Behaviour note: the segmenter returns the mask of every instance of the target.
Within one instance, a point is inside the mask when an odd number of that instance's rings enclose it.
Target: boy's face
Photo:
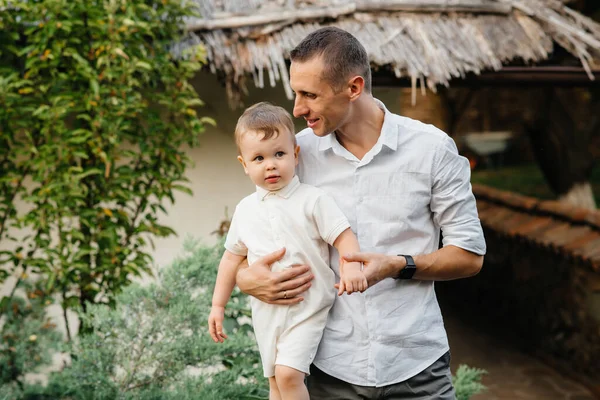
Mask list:
[[[295,174],[295,168],[298,163],[298,158],[299,146],[294,146],[293,133],[289,132],[281,128],[279,134],[273,135],[270,139],[263,140],[264,134],[260,132],[252,131],[245,132],[240,139],[239,145],[241,154],[238,159],[244,168],[245,173],[250,177],[254,184],[269,191],[273,191],[278,190],[285,186],[291,181]]]
[[[312,129],[315,135],[322,137],[333,132],[349,120],[350,100],[350,93],[349,88],[345,86],[336,92],[328,81],[323,78],[324,67],[322,57],[315,57],[303,62],[293,61],[290,68],[290,84],[296,95],[293,113],[294,117],[303,117],[307,122],[307,126]]]

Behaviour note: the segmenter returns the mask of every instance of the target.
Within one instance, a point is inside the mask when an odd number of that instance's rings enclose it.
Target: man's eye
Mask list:
[[[275,156],[279,158],[280,157],[282,157],[286,154],[282,151],[279,151],[275,153]]]
[[[261,161],[263,160],[263,156],[256,156],[254,159],[254,161]]]
[[[316,97],[316,95],[311,93],[307,93],[305,96],[310,99],[315,99]]]

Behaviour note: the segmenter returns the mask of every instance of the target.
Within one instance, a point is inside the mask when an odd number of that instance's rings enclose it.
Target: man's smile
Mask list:
[[[305,118],[305,119],[307,122],[307,126],[312,129],[317,123],[320,119],[320,118],[313,119]]]

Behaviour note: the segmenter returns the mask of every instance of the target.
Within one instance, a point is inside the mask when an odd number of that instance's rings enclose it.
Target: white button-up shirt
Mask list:
[[[298,173],[302,182],[319,187],[333,197],[348,219],[363,251],[385,254],[428,254],[438,249],[441,229],[444,245],[454,245],[481,255],[485,253],[486,247],[470,183],[470,170],[468,160],[458,154],[454,141],[446,134],[433,126],[391,113],[378,101],[385,114],[380,136],[374,147],[360,160],[340,145],[334,134],[319,138],[308,128],[296,135],[301,149]],[[390,279],[382,281],[361,294],[344,295],[335,299],[314,364],[329,375],[353,384],[379,387],[403,381],[426,369],[449,349],[447,338],[432,281]],[[330,251],[331,265],[339,280],[338,253],[333,247]]]

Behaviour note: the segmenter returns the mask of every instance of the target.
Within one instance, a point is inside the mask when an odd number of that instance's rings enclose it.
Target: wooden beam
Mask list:
[[[446,13],[453,12],[482,13],[505,14],[511,13],[512,8],[509,4],[493,3],[477,0],[447,1],[449,0],[433,1],[411,0],[400,0],[394,1],[382,0],[377,2],[369,1],[357,1],[357,11],[366,12],[386,11],[409,12],[416,12],[437,13],[442,12]]]
[[[585,87],[600,86],[600,69],[593,69],[591,72],[595,79],[591,80],[585,70],[581,67],[555,66],[541,66],[539,67],[505,67],[498,71],[488,71],[484,72],[479,75],[473,74],[468,74],[464,79],[456,78],[450,81],[450,87],[508,86],[517,87],[532,86],[543,87],[554,86]],[[409,78],[396,78],[392,72],[383,71],[373,72],[373,86],[404,87],[411,87],[411,83]]]
[[[481,84],[496,85],[510,84],[521,85],[548,86],[594,86],[600,84],[600,69],[591,69],[591,75],[595,78],[591,80],[587,73],[583,67],[553,66],[541,66],[537,67],[505,67],[500,70],[495,72],[491,71],[482,73],[480,76],[475,75],[467,77],[467,80],[471,79]],[[450,84],[455,83],[454,79]]]
[[[317,7],[294,9],[282,9],[275,11],[250,15],[246,14],[222,13],[215,13],[211,19],[201,19],[191,22],[186,26],[189,31],[225,29],[232,29],[247,26],[253,26],[269,24],[286,21],[290,24],[298,21],[327,18],[334,18],[359,12],[367,13],[374,12],[388,12],[445,13],[456,12],[479,13],[506,14],[511,13],[512,7],[506,4],[492,3],[481,0],[464,0],[460,2],[445,0],[432,1],[410,0],[384,0],[376,2],[362,0],[339,6]]]
[[[356,12],[356,6],[353,2],[346,5],[334,7],[330,7],[299,9],[282,9],[276,12],[272,12],[252,15],[238,15],[222,13],[220,14],[215,14],[213,19],[198,20],[186,25],[189,31],[205,30],[228,29],[238,28],[246,26],[254,26],[275,23],[288,20],[290,24],[299,20],[305,20],[321,18],[336,18],[342,15],[350,14]]]

